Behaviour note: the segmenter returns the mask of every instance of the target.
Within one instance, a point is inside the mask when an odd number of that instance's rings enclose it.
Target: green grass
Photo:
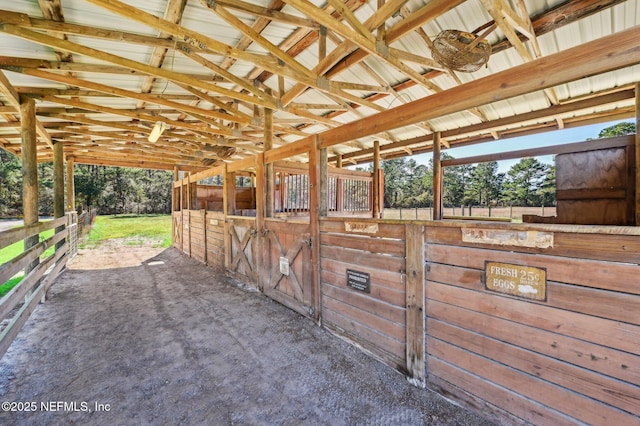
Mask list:
[[[0,298],[4,297],[8,292],[12,289],[24,278],[24,274],[22,273],[15,276],[7,281],[2,285],[0,285]]]
[[[0,265],[1,265],[21,254],[24,250],[24,241],[19,241],[1,250],[0,251]],[[20,282],[24,278],[24,273],[20,272],[0,286],[0,297],[2,297]],[[50,237],[54,234],[54,229],[40,233],[39,239],[42,241]],[[53,253],[55,248],[52,246],[45,251],[40,257],[40,259],[45,259]]]
[[[119,215],[117,216],[98,216],[94,225],[83,246],[86,247],[94,247],[104,241],[114,239],[125,239],[124,244],[128,246],[140,246],[146,243],[150,243],[153,247],[161,247],[166,248],[171,246],[171,215]]]

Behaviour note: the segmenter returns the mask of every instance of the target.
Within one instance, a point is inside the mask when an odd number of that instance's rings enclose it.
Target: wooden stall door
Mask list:
[[[229,275],[244,283],[257,288],[257,281],[258,277],[256,269],[256,241],[257,233],[254,219],[244,219],[234,218],[228,220],[227,224],[228,228],[228,246],[229,260],[227,268]]]
[[[177,248],[182,249],[182,212],[173,212],[173,246]]]
[[[266,257],[265,261],[267,276],[263,277],[264,293],[275,300],[303,315],[310,317],[314,315],[311,251],[310,225],[306,223],[276,222],[268,221],[265,225],[267,230],[266,235]]]

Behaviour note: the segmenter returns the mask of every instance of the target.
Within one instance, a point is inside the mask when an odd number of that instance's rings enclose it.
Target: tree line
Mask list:
[[[171,196],[173,177],[173,172],[152,170],[75,164],[74,169],[74,181],[76,197],[76,210],[96,208],[100,214],[138,213],[142,214],[171,213]],[[22,214],[22,175],[20,158],[0,149],[0,216],[17,216]],[[39,163],[38,167],[39,211],[40,215],[52,215],[53,206],[53,163]]]
[[[555,206],[555,166],[543,163],[534,158],[524,158],[512,166],[507,173],[498,173],[498,165],[496,161],[470,165],[444,167],[443,202],[447,207],[467,205],[482,206],[510,205],[519,206]],[[419,164],[413,159],[401,159],[384,160],[381,166],[385,176],[385,208],[396,208],[429,207],[433,205],[433,161],[427,165]],[[442,159],[454,159],[450,155],[443,153]]]
[[[556,202],[555,195],[555,165],[543,163],[534,158],[523,158],[505,173],[498,173],[498,165],[496,161],[470,165],[444,167],[443,200],[445,207],[455,207],[464,205],[483,206],[509,205],[525,207],[536,206],[554,206]],[[402,158],[385,160],[381,164],[385,177],[385,194],[384,203],[386,208],[399,208],[428,207],[433,205],[433,162],[429,161],[429,165],[419,164],[413,159]],[[635,122],[622,122],[602,129],[598,134],[598,138],[614,137],[632,134],[636,132]],[[449,154],[442,153],[442,159],[454,159]]]

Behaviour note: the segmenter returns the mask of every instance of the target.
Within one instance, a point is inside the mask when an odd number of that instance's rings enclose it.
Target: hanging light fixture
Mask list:
[[[148,141],[153,143],[157,142],[157,141],[161,135],[166,129],[166,123],[165,123],[161,121],[157,121],[154,126],[148,137]]]

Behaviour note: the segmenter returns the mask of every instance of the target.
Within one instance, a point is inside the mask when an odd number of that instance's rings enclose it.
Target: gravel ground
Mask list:
[[[0,363],[0,401],[9,401],[12,412],[0,411],[0,424],[65,424],[100,425],[104,424],[311,425],[488,425],[488,422],[426,390],[411,386],[403,376],[294,312],[260,294],[244,291],[228,278],[172,249],[156,249],[149,247],[124,247],[116,243],[81,252],[52,288],[47,303],[39,306]]]

